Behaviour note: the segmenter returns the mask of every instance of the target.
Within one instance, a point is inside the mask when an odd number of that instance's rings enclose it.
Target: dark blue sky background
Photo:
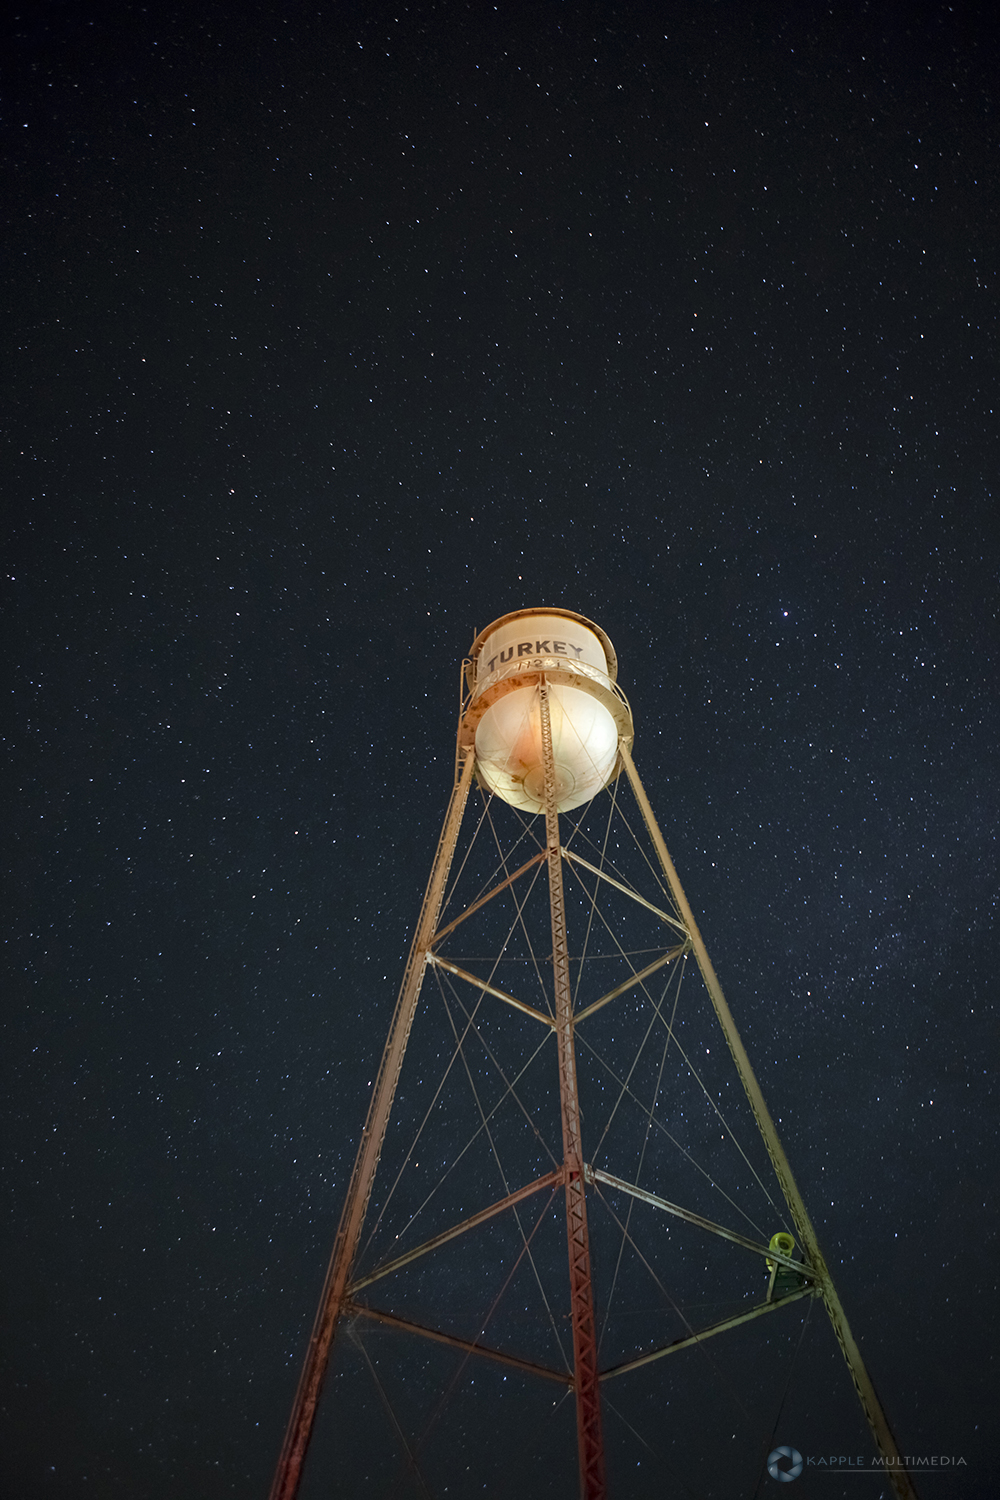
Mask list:
[[[14,1498],[264,1495],[451,781],[458,666],[476,631],[506,611],[545,602],[585,613],[610,633],[636,720],[635,755],[905,1452],[966,1455],[960,1475],[923,1481],[922,1496],[995,1494],[997,697],[997,51],[991,8],[971,5],[249,5],[168,7],[38,4],[10,23],[3,49],[5,637],[10,647],[6,1193],[4,1489]]]

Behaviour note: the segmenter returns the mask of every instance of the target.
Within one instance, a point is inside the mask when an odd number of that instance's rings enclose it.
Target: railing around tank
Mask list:
[[[477,682],[463,705],[463,712],[468,705],[501,681],[519,674],[552,671],[566,672],[590,679],[618,699],[631,717],[631,709],[626,696],[618,684],[604,672],[589,664],[562,656],[527,656],[517,661],[507,664]]]

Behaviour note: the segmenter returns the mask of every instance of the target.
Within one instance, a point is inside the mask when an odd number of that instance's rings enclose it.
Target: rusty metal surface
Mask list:
[[[511,995],[505,991],[470,973],[454,963],[432,953],[428,958],[428,962],[460,979],[483,992],[496,998],[549,1027],[556,1024],[553,1018]]]
[[[557,1169],[498,1200],[484,1209],[390,1261],[385,1263],[366,1275],[351,1283],[348,1292],[350,1296],[385,1276],[412,1262],[421,1256],[485,1222],[500,1213],[547,1187],[552,1189],[563,1180],[564,1169]]]
[[[899,1500],[917,1500],[916,1494],[831,1278],[813,1226],[714,969],[627,746],[621,746],[621,758],[671,892],[691,940],[692,949],[748,1099],[753,1114],[798,1233],[807,1262],[819,1272],[824,1303],[835,1334],[849,1368],[852,1381],[877,1447],[885,1460],[890,1481]]]
[[[607,1493],[599,1385],[597,1345],[584,1176],[584,1162],[576,1068],[572,989],[570,979],[559,823],[556,807],[554,766],[547,681],[539,683],[543,755],[547,861],[549,873],[553,971],[566,1189],[567,1238],[569,1263],[581,1500],[603,1500]]]
[[[545,851],[539,851],[504,880],[496,885],[487,893],[472,903],[455,918],[435,933],[432,943],[436,946],[454,931],[460,924],[480,910],[497,896],[514,884],[519,878],[545,860]]]
[[[416,1334],[447,1346],[488,1358],[503,1365],[565,1385],[572,1385],[573,1378],[570,1372],[557,1370],[528,1361],[474,1341],[466,1340],[409,1320],[398,1315],[353,1302],[347,1302],[344,1306],[344,1313],[365,1317],[383,1324]]]
[[[624,693],[610,678],[583,663],[569,663],[560,658],[527,658],[507,674],[495,673],[494,679],[482,686],[464,709],[459,726],[458,742],[460,750],[471,750],[474,746],[477,726],[489,708],[507,694],[528,689],[539,689],[543,683],[574,688],[598,700],[609,712],[617,727],[620,743],[631,744],[634,732],[631,710]]]
[[[302,1469],[312,1433],[321,1389],[357,1248],[423,978],[473,774],[474,758],[465,756],[460,780],[453,790],[380,1067],[296,1395],[271,1491],[271,1500],[294,1500],[300,1484]]]
[[[915,1492],[854,1339],[774,1125],[629,752],[631,716],[614,689],[620,736],[618,765],[626,771],[680,920],[655,906],[560,843],[549,685],[577,675],[531,660],[519,674],[515,686],[537,692],[544,777],[545,848],[437,931],[446,884],[475,771],[475,705],[466,697],[458,737],[457,776],[380,1067],[270,1499],[295,1500],[337,1324],[344,1314],[372,1319],[573,1387],[575,1399],[581,1500],[606,1500],[607,1492],[599,1380],[619,1376],[812,1294],[822,1297],[897,1500],[916,1500]],[[805,1253],[805,1262],[786,1262],[812,1284],[764,1303],[599,1373],[586,1196],[589,1183],[622,1191],[785,1265],[786,1257],[585,1163],[575,1055],[575,1024],[621,995],[688,950],[693,951]],[[555,1171],[522,1187],[351,1284],[352,1269],[423,979],[432,964],[541,1022],[555,1032],[558,1057],[563,1159]],[[355,1301],[355,1293],[547,1187],[555,1191],[564,1184],[573,1346],[573,1373],[560,1372]],[[434,953],[434,945],[543,860],[548,868],[555,1015],[547,1015]],[[574,1017],[563,880],[565,860],[620,889],[683,935],[685,941],[613,988]],[[608,692],[600,683],[592,685],[597,697]],[[489,693],[509,689],[498,683]]]
[[[540,616],[549,616],[566,619],[583,626],[599,640],[604,651],[608,666],[608,674],[614,680],[617,674],[617,656],[610,639],[602,628],[587,617],[575,611],[556,606],[536,606],[508,612],[477,633],[469,652],[469,659],[474,665],[477,661],[485,641],[507,622]]]
[[[583,868],[648,910],[687,938],[686,928],[675,917],[663,911],[640,894],[596,866],[574,851],[564,848],[561,853],[572,865]]]

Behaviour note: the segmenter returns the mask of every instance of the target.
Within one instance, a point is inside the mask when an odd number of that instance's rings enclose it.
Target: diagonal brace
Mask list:
[[[688,934],[682,922],[657,907],[628,886],[614,878],[572,850],[562,847],[559,852],[566,860],[587,870],[632,899],[655,915],[662,921],[673,927],[687,938]]]
[[[370,1273],[354,1281],[348,1289],[348,1295],[352,1295],[383,1277],[396,1271],[432,1250],[487,1221],[503,1211],[546,1187],[553,1187],[564,1180],[565,1170],[561,1167],[507,1195],[486,1208],[471,1216],[391,1261],[385,1263]]]
[[[600,1377],[602,1381],[632,1371],[682,1349],[702,1342],[712,1336],[726,1331],[809,1295],[819,1295],[814,1287],[805,1287],[776,1300],[759,1304],[749,1311],[723,1320],[706,1328],[674,1340],[669,1344],[635,1359],[605,1370]]]
[[[556,1024],[553,1018],[523,1002],[438,955],[430,953],[427,960],[431,965],[440,968],[486,993],[495,997],[548,1026],[553,1028]]]
[[[457,1349],[491,1358],[496,1362],[572,1387],[573,1377],[569,1371],[560,1371],[532,1363],[472,1341],[466,1340],[416,1323],[391,1313],[353,1302],[347,1302],[344,1306],[345,1314],[360,1315],[389,1326],[414,1333]]]
[[[689,948],[689,943],[684,943],[670,950],[638,972],[634,974],[577,1014],[573,1024],[577,1024],[635,986],[639,985],[669,962],[683,955]]]
[[[431,941],[435,945],[439,943],[469,917],[476,913],[496,896],[511,886],[522,876],[545,860],[547,854],[543,849],[536,854],[504,880],[470,905],[464,911],[436,933]]]
[[[702,1217],[669,1201],[598,1169],[589,1166],[585,1168],[586,1181],[596,1183],[602,1183],[615,1190],[620,1191],[728,1240],[742,1247],[776,1262],[817,1283],[823,1283],[823,1275],[803,1262],[796,1261],[772,1249]]]

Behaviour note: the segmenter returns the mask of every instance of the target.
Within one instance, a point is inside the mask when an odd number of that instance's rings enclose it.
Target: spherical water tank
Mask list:
[[[482,781],[508,804],[533,813],[545,812],[540,699],[540,682],[547,681],[558,811],[569,811],[594,797],[616,773],[620,741],[631,742],[631,718],[626,701],[615,685],[617,665],[613,647],[603,631],[580,615],[560,609],[521,610],[502,617],[478,635],[471,652],[473,676],[472,692],[464,723],[474,736],[477,767]]]

